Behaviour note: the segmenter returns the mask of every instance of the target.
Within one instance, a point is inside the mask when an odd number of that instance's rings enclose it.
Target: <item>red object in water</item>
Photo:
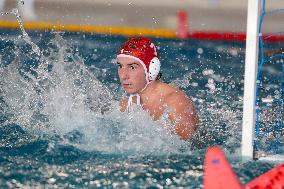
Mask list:
[[[281,165],[273,169],[258,177],[252,181],[245,185],[245,189],[284,189],[284,164]]]
[[[188,16],[186,11],[184,10],[179,10],[177,14],[178,22],[178,27],[177,36],[181,39],[186,39],[188,36]]]
[[[240,189],[242,188],[240,183],[225,157],[225,156],[220,148],[216,146],[212,146],[214,147],[211,147],[207,150],[204,165],[204,189]]]
[[[204,165],[204,179],[203,181],[204,185],[204,189],[284,189],[284,164],[272,169],[248,183],[242,186],[239,181],[225,157],[225,156],[220,148],[216,146],[212,146],[207,150]]]

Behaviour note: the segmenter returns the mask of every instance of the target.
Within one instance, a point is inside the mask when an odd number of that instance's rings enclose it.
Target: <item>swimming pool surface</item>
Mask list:
[[[203,162],[206,148],[215,144],[220,145],[225,151],[233,168],[243,183],[247,182],[275,166],[275,163],[258,161],[241,161],[240,155],[243,84],[245,49],[245,44],[240,42],[206,41],[153,38],[160,54],[162,66],[162,80],[181,89],[192,98],[202,121],[200,129],[190,141],[184,142],[172,135],[162,126],[167,123],[164,119],[154,123],[147,114],[140,110],[131,114],[121,113],[117,108],[119,98],[124,95],[118,80],[115,61],[117,50],[126,37],[93,34],[43,31],[28,31],[29,38],[23,39],[21,31],[9,30],[0,30],[0,87],[0,188],[113,188],[175,188],[179,187],[194,188],[202,188]],[[278,65],[264,67],[264,72],[271,81],[264,85],[272,94],[278,89],[272,78],[278,74]],[[272,124],[271,116],[277,107],[272,104],[268,110],[262,114],[264,127]],[[268,151],[270,139],[260,141],[262,149]],[[265,47],[269,49],[278,48],[281,44],[275,43]]]

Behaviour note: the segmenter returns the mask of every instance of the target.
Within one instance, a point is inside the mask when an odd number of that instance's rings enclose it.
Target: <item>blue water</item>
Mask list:
[[[163,119],[159,122],[153,122],[147,114],[139,109],[131,114],[121,113],[118,109],[118,100],[124,94],[119,84],[115,62],[116,52],[125,37],[84,33],[77,33],[42,31],[28,31],[29,39],[24,40],[21,31],[9,30],[0,30],[0,75],[0,188],[103,188],[174,188],[178,187],[195,188],[202,188],[203,167],[204,153],[207,147],[216,144],[221,146],[226,153],[233,168],[243,183],[247,182],[275,166],[276,162],[248,161],[241,161],[240,154],[243,84],[245,49],[245,44],[240,42],[206,41],[153,38],[160,54],[162,65],[162,80],[181,89],[192,98],[201,118],[201,127],[190,141],[185,142],[170,134],[163,126],[169,124]],[[268,126],[272,122],[269,115],[264,113],[263,125]],[[270,44],[269,49],[278,48],[281,43]],[[31,48],[32,43],[39,47],[40,53]],[[268,81],[269,90],[276,91]],[[267,147],[264,139],[261,144],[263,148]],[[271,67],[267,67],[266,72],[270,73]]]

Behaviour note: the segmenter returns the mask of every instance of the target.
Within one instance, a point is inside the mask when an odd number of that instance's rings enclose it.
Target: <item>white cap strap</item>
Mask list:
[[[128,112],[133,111],[133,98],[135,95],[137,99],[136,100],[136,104],[139,106],[141,106],[141,98],[139,94],[138,93],[136,94],[131,94],[128,99],[127,113]]]

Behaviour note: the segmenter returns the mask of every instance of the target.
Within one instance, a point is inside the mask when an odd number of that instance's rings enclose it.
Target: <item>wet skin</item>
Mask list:
[[[141,98],[141,104],[144,110],[148,112],[154,120],[158,120],[167,108],[168,116],[171,121],[175,126],[175,132],[181,139],[186,140],[190,138],[194,133],[198,127],[199,121],[198,116],[193,104],[192,100],[188,97],[181,91],[169,85],[158,80],[151,81],[146,88],[146,75],[143,66],[137,60],[127,57],[117,57],[118,75],[122,86],[126,93],[130,94],[134,94],[138,93]],[[121,111],[126,111],[128,99],[127,98],[123,98],[120,103]],[[134,103],[136,102],[136,98],[134,98]]]

